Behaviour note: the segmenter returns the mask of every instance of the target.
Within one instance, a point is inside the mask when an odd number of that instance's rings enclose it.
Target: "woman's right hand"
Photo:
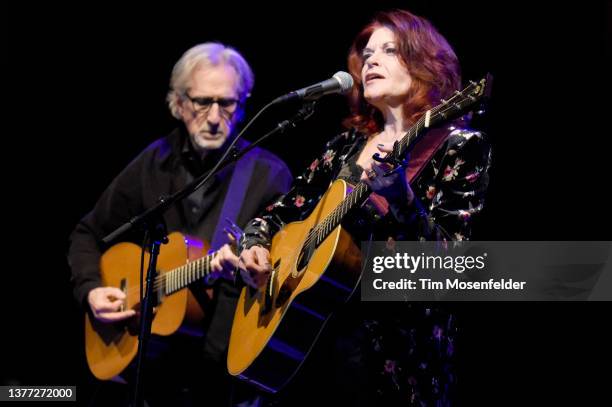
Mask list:
[[[251,248],[243,250],[240,256],[239,265],[241,276],[244,282],[254,288],[258,288],[265,285],[272,270],[272,267],[270,263],[270,253],[267,249],[260,246],[252,246]]]
[[[98,287],[89,291],[87,298],[89,305],[95,318],[102,322],[109,323],[123,320],[132,317],[137,313],[133,310],[119,311],[126,297],[126,295],[119,288],[113,287]]]

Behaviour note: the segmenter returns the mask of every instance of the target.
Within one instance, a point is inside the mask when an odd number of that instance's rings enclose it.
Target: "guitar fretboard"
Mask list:
[[[211,254],[166,272],[162,274],[158,277],[156,287],[163,290],[164,295],[169,295],[186,287],[190,284],[198,280],[205,278],[211,274],[211,261],[214,255],[215,254]]]

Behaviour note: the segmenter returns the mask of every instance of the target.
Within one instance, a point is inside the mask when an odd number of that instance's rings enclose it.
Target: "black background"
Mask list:
[[[488,133],[494,149],[494,164],[485,214],[478,224],[476,240],[610,240],[608,191],[609,187],[609,71],[604,62],[610,58],[609,3],[576,2],[568,5],[535,6],[535,2],[489,2],[464,4],[418,1],[397,2],[304,4],[250,5],[217,2],[215,6],[178,4],[140,7],[46,6],[2,6],[2,62],[5,88],[2,120],[4,183],[5,266],[2,301],[3,320],[1,376],[4,383],[78,385],[86,392],[89,375],[84,359],[81,314],[73,301],[65,255],[68,235],[80,217],[88,211],[111,180],[144,146],[167,133],[175,124],[164,103],[171,69],[183,52],[197,43],[214,40],[233,45],[248,59],[257,77],[248,115],[278,95],[326,79],[339,70],[346,70],[346,57],[352,38],[377,10],[401,7],[428,18],[450,42],[461,61],[464,80],[481,78],[487,71],[494,74],[493,98],[488,115],[478,122]],[[609,375],[609,307],[602,303],[477,303],[460,305],[464,330],[460,367],[463,399],[483,403],[570,401],[584,402],[606,392],[604,377]],[[347,112],[340,96],[321,100],[316,116],[298,129],[269,142],[265,146],[282,157],[296,176],[317,154],[325,141],[340,129],[340,120]],[[246,137],[252,140],[289,113],[281,110],[270,112]]]

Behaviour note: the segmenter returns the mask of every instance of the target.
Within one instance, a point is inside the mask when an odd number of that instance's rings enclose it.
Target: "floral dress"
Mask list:
[[[336,386],[334,390],[343,404],[350,405],[352,396],[359,405],[452,405],[456,394],[455,345],[457,337],[456,310],[448,304],[400,303],[362,303],[354,297],[345,307],[337,312],[330,330],[334,338],[332,342]],[[393,211],[382,213],[369,201],[351,214],[343,223],[356,240],[373,239],[387,241],[389,250],[393,250],[393,243],[398,240],[469,240],[472,220],[482,211],[491,160],[490,147],[483,133],[454,125],[436,130],[444,132],[444,140],[411,184],[416,198],[408,213]],[[354,185],[358,183],[362,170],[356,162],[368,138],[353,129],[337,136],[326,144],[325,151],[295,180],[291,190],[266,208],[265,212],[246,227],[241,245],[244,249],[258,244],[269,248],[272,236],[286,223],[304,219],[309,215],[334,179],[341,178]]]

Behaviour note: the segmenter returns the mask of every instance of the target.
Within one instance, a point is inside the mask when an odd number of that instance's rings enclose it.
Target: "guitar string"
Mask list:
[[[168,282],[174,277],[174,283],[178,288],[181,284],[183,288],[191,282],[204,277],[210,274],[210,265],[200,264],[208,262],[213,258],[214,254],[211,254],[170,270],[162,273],[155,278],[154,285],[154,290],[159,290],[166,282],[165,287],[169,286]],[[141,288],[139,286],[135,286],[129,288],[125,291],[126,295],[130,295]],[[197,273],[199,277],[191,281],[191,275]],[[168,294],[178,290],[172,290],[165,292]],[[189,266],[193,267],[196,270],[189,270]],[[195,263],[200,263],[199,265],[195,265]]]

